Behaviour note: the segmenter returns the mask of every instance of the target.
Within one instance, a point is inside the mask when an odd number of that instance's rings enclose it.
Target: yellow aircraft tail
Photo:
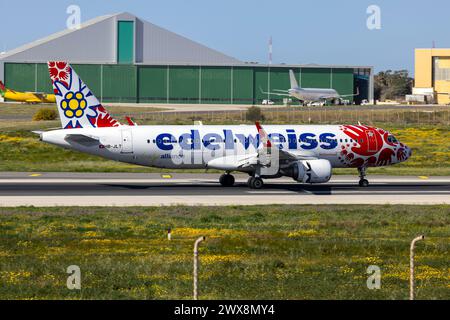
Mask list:
[[[55,103],[56,99],[54,94],[41,93],[33,92],[19,92],[6,88],[2,81],[0,81],[0,95],[5,99],[17,101],[29,103]]]

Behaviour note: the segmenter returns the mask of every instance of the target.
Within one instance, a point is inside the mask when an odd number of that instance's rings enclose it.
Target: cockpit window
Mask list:
[[[389,135],[387,138],[388,142],[393,143],[398,143],[398,141],[393,135]]]

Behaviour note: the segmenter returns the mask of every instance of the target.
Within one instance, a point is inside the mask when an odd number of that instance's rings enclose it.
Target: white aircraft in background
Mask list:
[[[220,183],[224,186],[233,186],[235,178],[230,173],[235,171],[248,173],[250,177],[248,181],[248,187],[258,189],[263,187],[263,179],[287,176],[301,183],[323,183],[328,181],[332,174],[332,168],[353,167],[359,170],[361,186],[369,186],[364,174],[367,167],[384,166],[402,162],[411,156],[411,150],[384,129],[360,125],[268,125],[263,128],[259,123],[252,125],[137,125],[128,118],[128,125],[121,124],[113,118],[109,114],[72,68],[66,62],[49,62],[48,65],[63,129],[39,132],[41,140],[61,147],[118,161],[145,166],[164,168],[208,169],[213,168],[226,172],[220,178]]]
[[[303,88],[299,87],[293,71],[289,69],[290,83],[291,88],[287,90],[276,89],[272,90],[275,92],[264,92],[260,87],[260,89],[263,94],[283,96],[289,97],[293,97],[301,101],[305,105],[317,102],[324,103],[328,100],[332,100],[336,104],[340,104],[343,98],[348,97],[355,96],[359,95],[359,90],[357,87],[357,94],[352,94],[340,95],[335,89],[327,88]]]

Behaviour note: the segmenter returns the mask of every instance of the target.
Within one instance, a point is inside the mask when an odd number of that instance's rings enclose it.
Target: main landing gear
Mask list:
[[[366,174],[366,167],[360,167],[359,169],[358,167],[359,177],[360,177],[359,184],[360,187],[367,187],[369,186],[369,182],[366,178],[365,180]]]
[[[235,180],[234,176],[228,173],[221,175],[219,181],[222,186],[226,187],[230,187],[234,185],[235,181]]]
[[[251,178],[250,176],[247,183],[248,185],[251,189],[260,189],[262,188],[264,184],[262,179],[259,177],[255,177],[251,176]]]
[[[226,173],[221,175],[219,181],[222,186],[226,187],[230,187],[234,185],[235,181],[235,180],[234,176],[228,173]],[[247,183],[251,189],[262,189],[264,184],[263,181],[260,177],[250,176]]]

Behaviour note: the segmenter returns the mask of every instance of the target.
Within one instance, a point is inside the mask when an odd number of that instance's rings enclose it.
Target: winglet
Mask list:
[[[268,92],[263,91],[262,87],[259,87],[261,93],[264,94],[271,94]]]
[[[271,142],[267,133],[262,127],[259,121],[256,121],[255,124],[257,129],[260,136],[260,139],[264,147],[272,148],[271,147]]]

